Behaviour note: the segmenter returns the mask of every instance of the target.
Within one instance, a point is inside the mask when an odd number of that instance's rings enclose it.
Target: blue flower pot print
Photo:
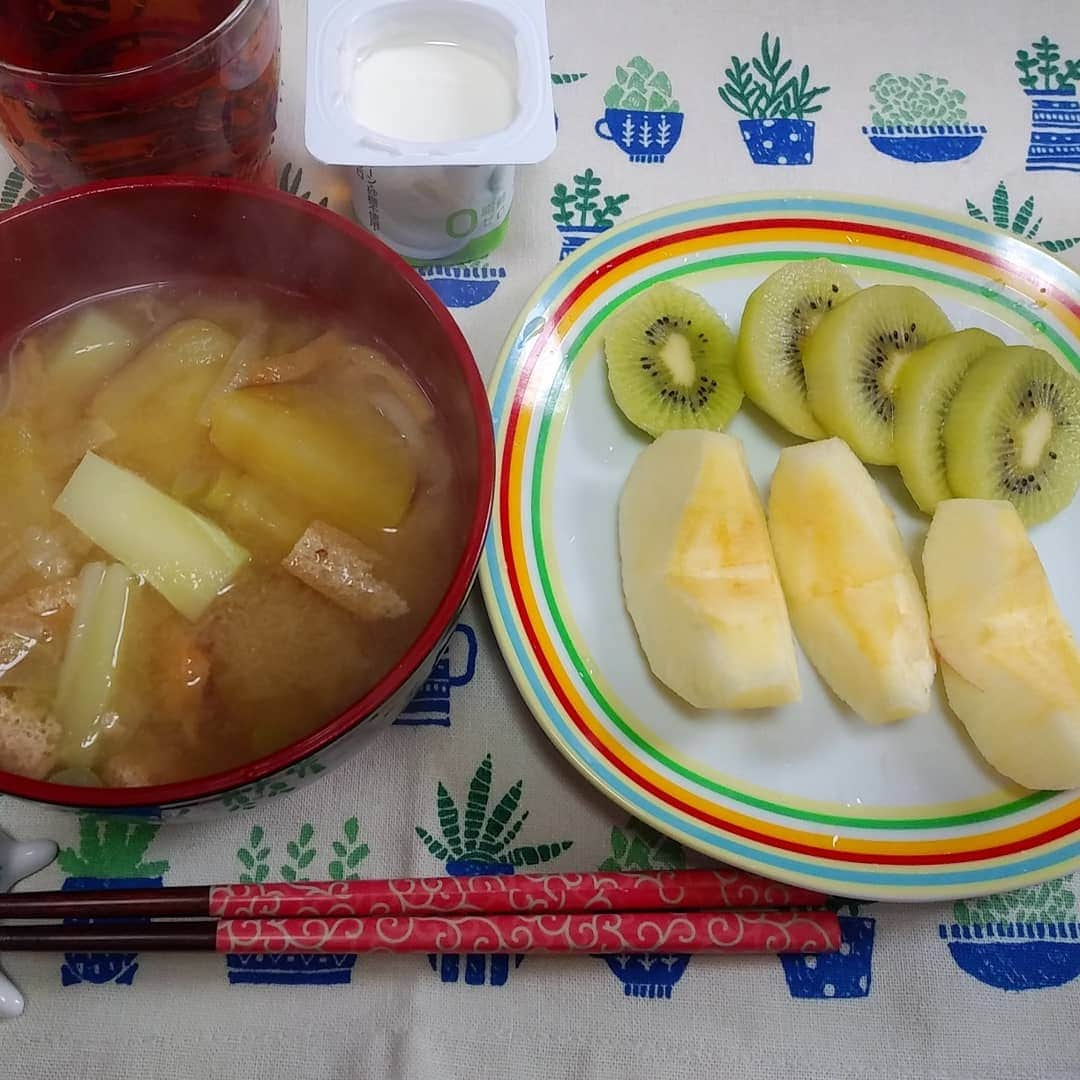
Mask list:
[[[302,955],[280,954],[229,954],[225,957],[229,984],[270,985],[344,985],[350,982],[356,959],[356,955],[336,954],[310,954]]]
[[[478,651],[477,637],[473,628],[461,622],[456,627],[427,679],[394,723],[405,726],[436,726],[449,727],[451,723],[451,690],[468,684],[474,678]],[[455,641],[460,639],[465,645],[465,654],[460,668],[455,671],[452,665],[452,652]],[[495,279],[492,292],[499,283]]]
[[[478,305],[493,296],[500,283],[506,277],[506,270],[501,267],[463,265],[459,266],[430,266],[418,268],[420,274],[448,308],[468,308]]]
[[[1076,922],[1060,923],[1007,923],[939,926],[939,935],[944,940],[955,963],[964,971],[986,985],[1006,991],[1019,991],[1048,988],[1063,985],[1080,976],[1080,928]]]
[[[632,163],[662,163],[678,141],[681,134],[684,114],[680,112],[656,112],[647,110],[614,108],[609,107],[595,125],[596,134],[605,140],[615,142],[627,155]]]
[[[1031,133],[1026,162],[1027,171],[1080,171],[1080,101],[1075,84],[1053,90],[1026,89],[1025,93],[1030,97],[1032,109]]]
[[[560,261],[572,254],[589,240],[601,234],[611,228],[610,222],[609,224],[590,226],[578,226],[574,225],[562,226],[557,226],[561,239]]]
[[[690,954],[656,954],[634,955],[619,954],[601,957],[623,985],[625,995],[650,999],[670,999],[674,986],[683,975],[691,959]]]
[[[739,127],[751,158],[755,164],[772,165],[807,165],[813,162],[815,125],[813,121],[781,118],[739,120]]]
[[[875,924],[873,919],[858,917],[842,916],[838,919],[841,930],[840,952],[820,955],[781,954],[780,958],[791,997],[821,999],[866,997],[870,990]]]
[[[927,163],[953,161],[968,157],[979,148],[987,131],[986,126],[965,124],[950,124],[946,125],[911,125],[862,127],[862,131],[868,138],[872,146],[880,152],[896,159],[912,163]]]
[[[428,959],[432,970],[438,973],[443,983],[455,983],[461,981],[470,986],[503,986],[508,981],[511,959],[515,969],[521,965],[524,956],[473,954],[460,955],[452,954],[429,954]],[[511,863],[489,863],[474,859],[451,859],[446,864],[446,871],[450,876],[465,877],[488,875],[509,875],[517,872]]]
[[[139,968],[137,953],[66,953],[60,970],[62,985],[69,986],[85,983],[100,985],[111,983],[124,986],[131,986]],[[61,884],[62,891],[147,889],[163,887],[163,878],[117,878],[69,877]],[[87,925],[112,922],[119,920],[68,918],[64,920],[65,925]],[[149,920],[120,920],[145,922]]]

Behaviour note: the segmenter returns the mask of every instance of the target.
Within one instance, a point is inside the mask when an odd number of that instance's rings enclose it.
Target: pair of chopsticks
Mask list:
[[[494,875],[330,882],[240,884],[154,889],[19,893],[0,896],[0,920],[68,919],[76,922],[0,925],[0,951],[197,951],[227,953],[327,953],[622,954],[664,952],[701,953],[826,953],[840,949],[840,928],[835,914],[821,910],[825,895],[726,868],[681,871]]]

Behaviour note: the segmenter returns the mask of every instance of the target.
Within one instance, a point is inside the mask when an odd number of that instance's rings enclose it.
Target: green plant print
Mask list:
[[[993,925],[999,923],[1052,923],[1076,921],[1076,900],[1069,879],[1055,879],[1036,886],[1026,887],[1011,892],[958,902],[954,906],[954,920],[961,925]]]
[[[731,66],[725,69],[726,82],[717,88],[719,96],[736,113],[749,119],[781,118],[790,119],[803,119],[821,110],[821,104],[814,104],[815,100],[830,90],[829,86],[810,86],[810,68],[805,64],[798,75],[788,74],[792,67],[791,59],[781,60],[781,42],[778,35],[773,40],[767,32],[762,35],[759,55],[747,61],[735,55],[731,55]]]
[[[332,842],[332,848],[335,858],[327,865],[330,879],[338,881],[359,879],[362,875],[357,870],[370,851],[369,846],[359,840],[359,825],[356,816],[346,820],[343,826],[342,838]]]
[[[1001,180],[996,187],[992,200],[990,217],[970,199],[965,200],[967,211],[972,218],[985,223],[992,223],[997,227],[1035,243],[1049,252],[1056,253],[1067,251],[1080,244],[1080,236],[1069,237],[1055,240],[1037,239],[1043,220],[1043,216],[1035,217],[1036,207],[1034,195],[1029,195],[1016,210],[1015,214],[1011,213],[1010,198],[1005,182]]]
[[[948,79],[923,73],[910,76],[886,73],[879,76],[869,88],[874,99],[871,106],[872,122],[877,127],[933,125],[955,125],[964,123],[968,118],[964,106],[966,96],[961,90],[950,87]]]
[[[163,876],[170,866],[166,860],[144,862],[144,857],[159,829],[158,825],[142,822],[134,822],[93,815],[82,815],[79,822],[78,848],[65,848],[61,850],[57,861],[60,868],[71,877],[122,878],[155,878]]]
[[[616,80],[609,87],[604,97],[604,105],[609,108],[641,110],[676,113],[682,111],[679,101],[673,98],[672,85],[666,72],[657,70],[641,56],[635,56],[624,66],[616,67]]]
[[[325,771],[325,766],[312,759],[289,768],[280,777],[263,779],[252,785],[237,789],[222,796],[222,805],[227,812],[253,809],[258,801],[263,798],[271,798],[294,791],[301,785],[292,782],[316,776]]]
[[[614,218],[622,215],[622,206],[629,198],[629,194],[603,195],[601,190],[602,180],[590,167],[573,177],[573,189],[561,182],[555,184],[550,202],[555,208],[552,218],[557,226],[566,227],[570,226],[608,228],[613,224]]]
[[[1025,49],[1018,49],[1014,65],[1020,73],[1018,85],[1027,90],[1060,90],[1080,84],[1080,58],[1072,60],[1062,60],[1061,47],[1044,35],[1037,41],[1031,43],[1032,53]]]
[[[617,826],[612,828],[610,838],[612,854],[601,863],[600,870],[609,871],[675,870],[685,868],[685,855],[681,846],[675,841],[636,819],[630,818],[622,829]]]
[[[370,853],[369,845],[361,840],[359,823],[357,817],[351,817],[344,822],[340,836],[331,842],[332,857],[327,866],[327,876],[334,881],[353,880],[361,878],[360,867]],[[237,849],[237,858],[241,868],[239,879],[242,884],[261,884],[270,878],[272,847],[262,826],[256,825],[251,828],[246,844]],[[296,837],[285,844],[286,861],[279,866],[280,879],[289,882],[308,881],[318,852],[315,842],[315,828],[310,822],[299,826]]]
[[[531,867],[552,861],[572,846],[572,841],[565,840],[526,845],[513,845],[529,816],[528,810],[519,811],[523,787],[523,780],[516,780],[491,808],[490,803],[493,772],[492,756],[488,753],[478,765],[469,785],[463,814],[444,783],[438,782],[436,790],[436,809],[438,821],[438,835],[417,825],[416,833],[431,854],[441,861],[466,861],[477,864],[507,864],[515,868]]]
[[[23,173],[18,167],[14,167],[8,173],[0,190],[0,212],[6,211],[29,202],[39,197],[40,193],[35,187],[29,186]]]
[[[297,838],[288,842],[286,846],[288,861],[280,867],[281,876],[284,881],[291,882],[309,880],[308,874],[303,873],[314,860],[318,851],[313,847],[314,827],[309,823],[305,823],[300,826]]]
[[[303,168],[297,167],[293,173],[293,163],[287,163],[283,166],[279,181],[279,189],[305,200],[310,200],[312,195],[310,189],[303,192],[299,191],[303,181]],[[318,201],[318,206],[327,207],[330,197],[325,196]]]
[[[239,882],[247,884],[261,884],[269,878],[269,859],[271,851],[270,845],[264,845],[265,834],[261,826],[256,825],[250,830],[247,847],[241,846],[237,852],[237,858],[243,868],[239,876]]]
[[[551,72],[551,76],[552,84],[556,86],[573,84],[588,77],[588,73],[583,72],[563,73]]]

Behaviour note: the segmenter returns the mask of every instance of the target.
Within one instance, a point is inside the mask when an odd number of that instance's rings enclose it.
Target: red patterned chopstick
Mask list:
[[[786,885],[729,868],[670,871],[494,875],[330,882],[239,884],[158,889],[30,893],[0,895],[0,919],[82,917],[134,917],[287,918],[309,916],[450,915],[516,913],[563,913],[795,908],[821,906],[827,898],[822,893]]]
[[[29,925],[0,927],[0,951],[212,951],[230,953],[367,953],[582,954],[587,955],[671,952],[694,953],[821,953],[838,951],[842,937],[836,914],[818,911],[710,911],[621,913],[606,911],[590,914],[414,916],[207,920],[129,925]]]

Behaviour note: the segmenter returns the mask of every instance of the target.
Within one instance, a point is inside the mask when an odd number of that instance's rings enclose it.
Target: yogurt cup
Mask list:
[[[514,166],[540,162],[554,150],[556,138],[552,101],[544,0],[309,0],[308,73],[306,139],[309,152],[325,163],[352,166],[353,203],[359,221],[405,257],[417,263],[470,261],[490,253],[504,236],[513,196]]]

